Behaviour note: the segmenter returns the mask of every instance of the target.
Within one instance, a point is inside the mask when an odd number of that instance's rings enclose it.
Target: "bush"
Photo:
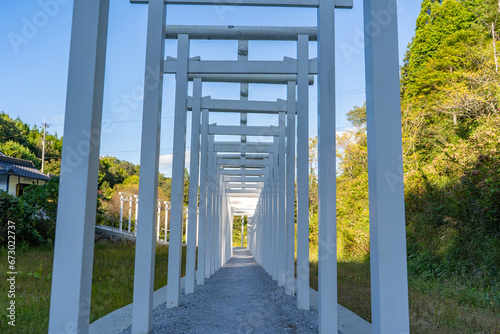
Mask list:
[[[49,180],[46,184],[42,185],[32,185],[26,188],[21,198],[28,204],[37,210],[42,210],[44,216],[49,219],[55,224],[57,213],[58,196],[59,184],[59,179],[60,178],[56,177]]]
[[[46,239],[38,232],[37,227],[40,228],[43,224],[43,219],[37,216],[37,211],[31,206],[21,199],[13,197],[4,191],[0,191],[0,246],[7,245],[8,221],[14,221],[16,228],[15,232],[16,240],[16,244],[23,243],[27,243],[30,245],[39,245],[44,243]]]
[[[16,223],[16,241],[30,245],[40,245],[54,240],[55,234],[55,227],[57,212],[58,194],[59,178],[53,178],[43,185],[33,185],[26,188],[24,193],[21,197],[16,198],[4,192],[1,193],[0,200],[0,216],[2,220],[2,224],[0,227],[0,245],[6,244],[7,228],[8,219]]]
[[[34,209],[38,218],[35,227],[45,242],[46,241],[54,240],[55,234],[55,229],[57,213],[59,181],[59,178],[53,178],[43,185],[32,185],[27,188],[21,198],[24,201]]]

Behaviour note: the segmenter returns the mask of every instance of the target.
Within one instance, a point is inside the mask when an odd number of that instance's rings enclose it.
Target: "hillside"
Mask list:
[[[463,1],[445,0],[441,2],[425,0],[416,25],[416,34],[408,50],[402,72],[402,98],[408,232],[409,262],[411,269],[420,274],[443,275],[459,273],[481,275],[498,281],[500,258],[500,80],[498,69],[498,39],[500,15],[500,5],[497,1],[487,0]]]
[[[420,277],[475,277],[487,285],[499,282],[500,270],[500,79],[498,71],[498,39],[500,15],[500,3],[490,0],[463,1],[449,0],[438,1],[424,0],[416,25],[415,37],[409,46],[401,72],[402,117],[408,256],[410,274]],[[353,129],[337,136],[339,167],[337,199],[339,254],[340,259],[365,259],[369,257],[369,225],[366,125],[366,110],[363,106],[354,108],[347,115]],[[316,243],[317,217],[315,198],[316,180],[314,175],[311,179],[311,240]],[[498,293],[496,303],[500,305]]]
[[[43,137],[43,128],[35,126],[31,127],[18,118],[14,120],[9,115],[2,111],[0,114],[0,151],[7,155],[17,158],[31,160],[37,168],[41,168]],[[59,168],[62,146],[62,139],[56,134],[46,133],[46,150],[45,152],[46,162],[44,170],[45,173],[59,174],[60,166]]]

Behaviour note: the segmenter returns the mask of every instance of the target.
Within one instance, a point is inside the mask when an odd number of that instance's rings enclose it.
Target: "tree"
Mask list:
[[[350,110],[347,114],[347,120],[354,126],[358,128],[366,127],[366,100],[361,107],[357,106],[354,106],[352,110]]]
[[[45,162],[44,169],[44,173],[49,174],[56,175],[60,175],[61,164],[61,160],[59,159],[52,159],[50,160]]]
[[[347,114],[347,119],[354,128],[350,130],[339,133],[336,138],[337,144],[337,149],[338,169],[343,178],[355,179],[359,175],[367,172],[367,148],[366,125],[366,102],[364,102],[362,107],[355,106]]]
[[[106,156],[101,158],[99,164],[99,188],[102,190],[101,188],[105,181],[106,183],[106,188],[113,188],[117,184],[123,183],[126,178],[139,173],[135,165],[129,162],[120,160],[115,157]]]
[[[19,140],[23,140],[24,133],[20,128],[18,123],[9,117],[5,112],[1,111],[0,114],[0,142],[4,142],[10,140],[16,141]]]
[[[31,127],[27,124],[22,122],[20,118],[13,119],[3,112],[0,112],[0,145],[6,145],[13,150],[12,156],[32,160],[38,169],[41,164],[43,138],[42,131],[36,126]],[[45,151],[46,163],[52,162],[50,172],[54,174],[59,174],[59,169],[62,147],[62,138],[59,138],[57,134],[53,134],[47,133],[46,140]],[[19,146],[26,148],[27,150],[22,149]],[[17,148],[12,148],[13,144]],[[14,144],[7,142],[13,142]]]
[[[495,71],[496,57],[490,44],[488,40],[491,33],[489,23],[498,19],[498,3],[493,0],[424,0],[417,22],[415,36],[407,51],[401,73],[402,119],[404,152],[409,168],[417,168],[423,164],[428,163],[444,148],[445,144],[466,138],[470,135],[478,118],[485,114],[498,111],[499,89],[500,78]]]
[[[34,163],[36,167],[40,167],[41,163],[39,159],[26,147],[16,142],[10,140],[0,144],[0,151],[5,154],[12,157],[20,159],[29,160]]]

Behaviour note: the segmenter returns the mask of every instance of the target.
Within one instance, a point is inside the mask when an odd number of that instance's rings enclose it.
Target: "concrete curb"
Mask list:
[[[133,304],[130,304],[112,312],[90,324],[89,329],[89,334],[116,334],[120,333],[132,325],[132,308]],[[153,298],[153,309],[155,309],[162,304],[166,302],[167,286],[165,286],[155,291]],[[184,289],[185,285],[185,278],[181,277],[181,289]]]
[[[371,334],[371,324],[365,320],[346,308],[338,304],[338,330],[343,334]],[[319,296],[319,292],[311,288],[310,289],[310,306],[318,311]]]

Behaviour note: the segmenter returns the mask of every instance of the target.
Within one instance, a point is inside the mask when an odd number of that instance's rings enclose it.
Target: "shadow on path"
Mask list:
[[[276,282],[268,275],[245,248],[233,248],[233,258],[201,286],[197,286],[194,294],[182,295],[179,307],[167,309],[165,303],[154,310],[153,321],[153,333],[189,333],[212,334],[247,333],[318,333],[318,315],[316,311],[305,311],[296,309],[296,298],[285,295],[283,287],[278,287]],[[129,327],[123,334],[132,332]]]

